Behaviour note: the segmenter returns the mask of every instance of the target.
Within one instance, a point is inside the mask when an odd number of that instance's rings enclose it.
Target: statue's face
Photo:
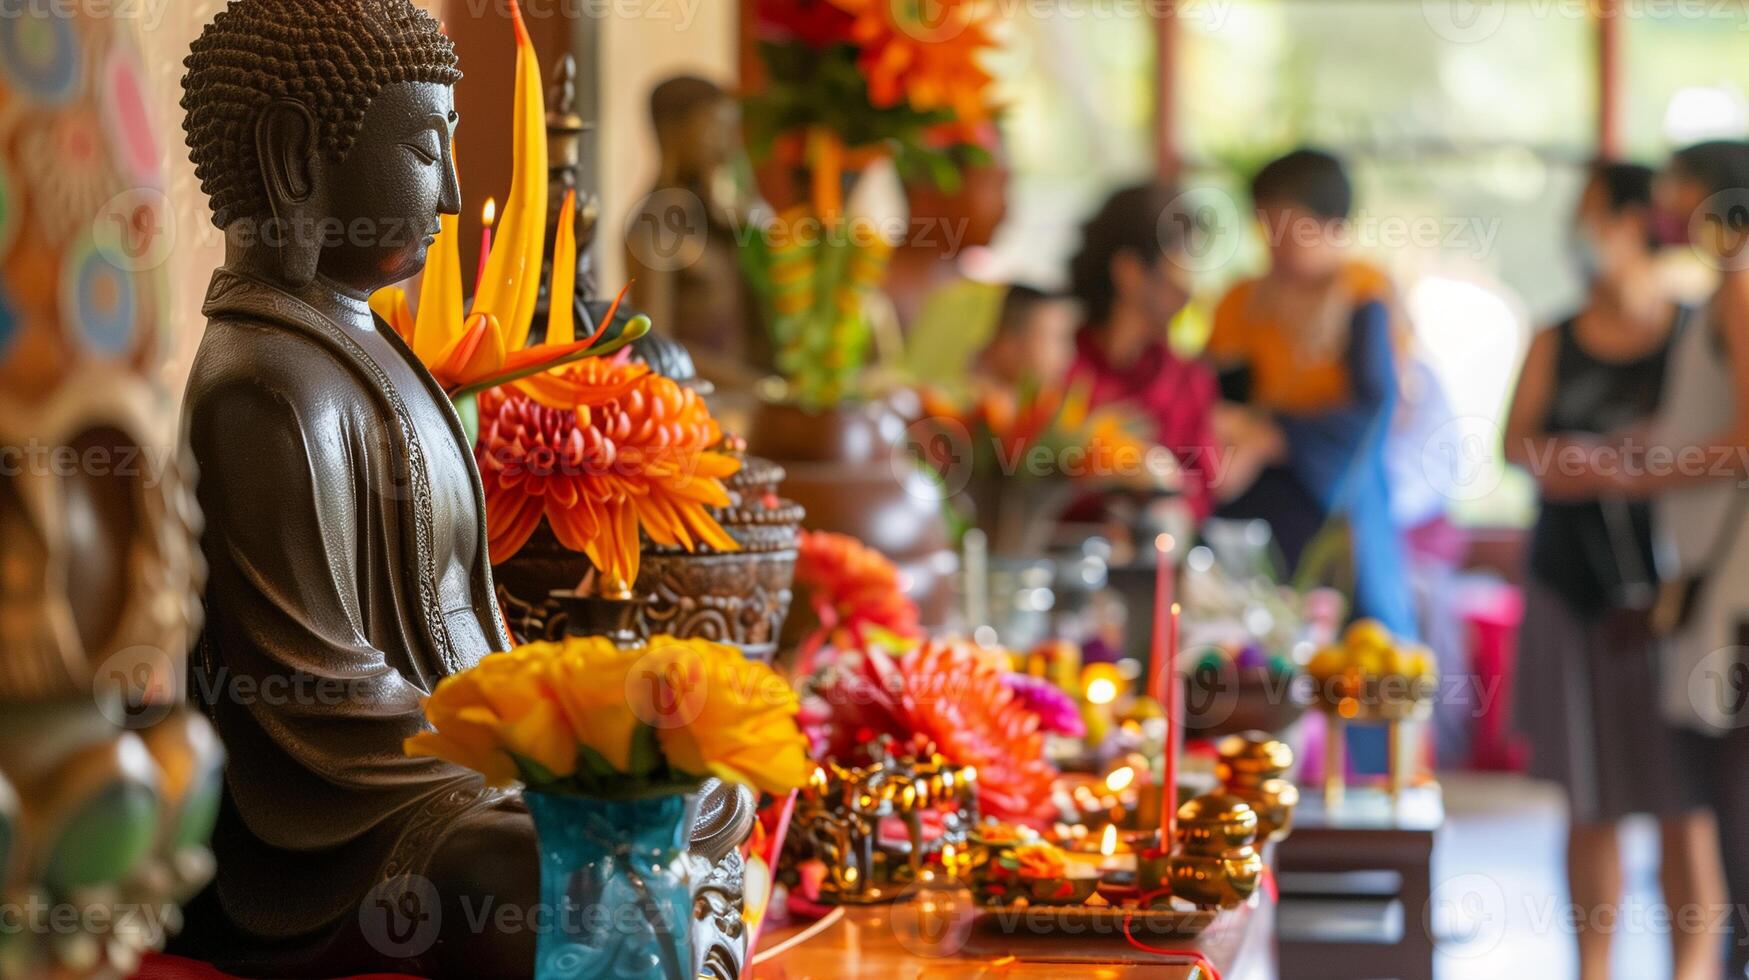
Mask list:
[[[341,234],[327,237],[318,269],[326,278],[365,292],[406,279],[421,270],[439,226],[438,215],[460,213],[460,192],[451,146],[457,120],[452,87],[435,83],[400,83],[385,87],[368,108],[360,135],[343,163],[326,169],[323,190],[330,216],[339,222]]]

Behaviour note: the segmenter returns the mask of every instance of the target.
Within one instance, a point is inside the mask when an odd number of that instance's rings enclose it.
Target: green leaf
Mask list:
[[[470,446],[477,442],[479,437],[479,415],[477,393],[469,392],[454,396],[453,404],[457,412],[465,435]]]
[[[516,763],[523,777],[524,782],[531,785],[541,785],[559,782],[560,778],[549,769],[537,761],[515,753],[511,753],[513,759]]]
[[[657,742],[655,730],[651,726],[640,724],[637,729],[632,740],[629,761],[629,773],[635,776],[646,775],[653,772],[665,761]]]
[[[580,745],[578,755],[579,771],[606,778],[624,775],[612,766],[601,753],[587,745]]]

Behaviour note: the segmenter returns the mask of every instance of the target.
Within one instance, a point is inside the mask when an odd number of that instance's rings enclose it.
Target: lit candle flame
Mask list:
[[[1109,773],[1106,780],[1107,787],[1112,792],[1120,792],[1128,787],[1133,783],[1135,776],[1135,770],[1129,766],[1122,766]]]
[[[1110,857],[1116,853],[1117,845],[1117,828],[1115,824],[1107,824],[1102,836],[1100,848],[1101,856]]]
[[[497,203],[494,197],[488,197],[482,209],[481,218],[484,227],[489,229],[493,226],[497,215]]]
[[[1169,533],[1162,533],[1157,536],[1155,544],[1157,549],[1162,552],[1171,552],[1175,550],[1176,544],[1174,536]]]
[[[1115,700],[1117,693],[1116,685],[1108,678],[1101,677],[1093,680],[1089,683],[1086,696],[1089,702],[1096,705],[1108,704]]]

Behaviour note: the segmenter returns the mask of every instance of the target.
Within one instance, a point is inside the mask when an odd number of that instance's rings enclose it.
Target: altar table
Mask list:
[[[1156,955],[1133,948],[1120,933],[1110,935],[1056,936],[956,927],[919,932],[917,911],[904,905],[847,908],[843,918],[816,936],[769,959],[761,960],[750,972],[751,980],[949,980],[956,977],[989,980],[1041,980],[1076,977],[1109,980],[1211,980],[1211,973],[1198,967],[1192,957]],[[1190,949],[1200,952],[1212,962],[1221,980],[1277,980],[1273,901],[1259,894],[1248,907],[1225,913],[1196,940],[1144,939],[1150,946]],[[800,929],[770,930],[761,939],[761,949],[774,949]]]

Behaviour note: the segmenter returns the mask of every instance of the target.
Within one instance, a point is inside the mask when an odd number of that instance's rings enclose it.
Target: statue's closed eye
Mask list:
[[[438,150],[419,141],[411,141],[401,143],[416,155],[425,165],[432,165],[439,161],[440,155]]]

